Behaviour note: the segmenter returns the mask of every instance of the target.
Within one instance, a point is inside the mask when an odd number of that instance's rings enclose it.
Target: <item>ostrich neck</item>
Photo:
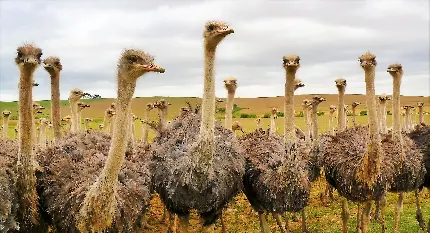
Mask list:
[[[284,142],[295,140],[296,135],[295,137],[294,115],[294,82],[295,78],[296,70],[287,69],[286,76],[285,88],[284,113]]]
[[[147,144],[148,140],[148,129],[146,124],[143,124],[142,127],[143,127],[142,132],[142,142],[146,142]],[[145,122],[148,122],[150,113],[150,110],[147,109],[145,113],[144,118]]]
[[[78,109],[77,100],[74,100],[70,99],[71,115],[71,132],[73,133],[78,131],[78,124],[79,126],[78,119],[79,121]]]
[[[316,143],[318,139],[318,118],[317,109],[318,105],[317,104],[313,104],[312,107],[311,119],[312,121],[312,134],[314,141],[314,143]]]
[[[309,119],[308,112],[308,108],[305,104],[305,106],[303,106],[303,117],[305,122],[304,123],[304,129],[306,133],[307,133],[306,138],[309,138],[309,127],[308,123],[309,121],[308,117]]]
[[[163,132],[166,128],[167,120],[167,108],[165,107],[159,110],[160,120],[159,118],[160,122],[160,128]]]
[[[46,128],[44,124],[42,124],[44,123],[40,124],[39,133],[39,142],[40,146],[45,147],[46,145]]]
[[[270,130],[270,134],[274,135],[275,133],[276,128],[275,123],[275,114],[271,114],[271,119]]]
[[[225,127],[228,129],[232,129],[232,118],[233,106],[235,93],[234,91],[232,92],[228,91],[228,92],[225,115]]]
[[[8,126],[9,116],[5,117],[3,119],[3,132],[2,132],[4,137],[7,138]]]
[[[338,89],[339,93],[338,98],[338,131],[342,131],[346,129],[345,112],[346,109],[345,108],[344,101],[345,87],[339,87]]]
[[[114,128],[107,160],[99,179],[100,188],[104,191],[111,192],[115,189],[117,185],[118,175],[123,164],[127,145],[130,133],[129,129],[131,122],[131,100],[135,90],[136,82],[127,82],[127,77],[123,77],[118,73],[118,83],[117,114],[114,120],[115,127]]]
[[[61,124],[60,103],[60,77],[59,73],[53,73],[55,74],[51,74],[51,118],[53,126],[54,134],[54,141],[56,141],[60,139],[62,135],[61,134]]]
[[[200,136],[203,141],[205,146],[203,147],[205,151],[202,153],[203,159],[202,163],[208,163],[212,158],[214,151],[214,139],[215,117],[215,91],[214,68],[214,63],[215,57],[216,47],[205,46],[205,51],[204,55],[205,59],[204,70],[204,90],[202,102],[202,119],[200,129]]]
[[[399,74],[394,74],[393,77],[393,86],[392,107],[393,115],[392,113],[393,120],[393,124],[392,122],[393,127],[392,132],[393,130],[393,139],[400,141],[402,136],[401,135],[401,129],[400,108],[400,89],[402,76]]]
[[[385,102],[384,100],[380,102],[380,115],[379,117],[381,122],[381,126],[382,130],[381,128],[382,133],[387,133],[386,115],[386,100]]]
[[[423,110],[423,106],[419,106],[418,109],[419,107],[419,123],[417,124],[423,124],[424,122]]]
[[[353,126],[356,127],[356,107],[352,107],[352,114]]]
[[[370,183],[374,182],[376,175],[380,173],[380,161],[382,152],[382,148],[381,139],[377,117],[376,106],[375,87],[374,83],[375,75],[375,69],[376,68],[372,67],[365,70],[366,94],[366,103],[368,108],[369,130],[370,143],[368,144],[367,155],[363,161],[363,167],[367,170],[363,172],[365,172],[367,177],[370,178]]]
[[[334,113],[332,112],[328,113],[330,114],[329,123],[330,130],[330,134],[334,136],[335,132],[334,134]]]
[[[86,131],[90,128],[88,126],[89,122],[87,121],[83,122],[85,123],[84,126]]]
[[[33,108],[32,104],[33,102],[32,98],[33,80],[33,72],[23,69],[21,72],[19,90],[19,149],[18,162],[22,163],[24,167],[31,167],[30,165],[32,157],[32,144],[34,139],[32,133],[33,135]]]

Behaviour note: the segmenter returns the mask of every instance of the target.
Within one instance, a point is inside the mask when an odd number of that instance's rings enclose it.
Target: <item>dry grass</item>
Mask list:
[[[341,212],[340,199],[336,194],[336,200],[328,206],[323,206],[318,197],[322,186],[320,180],[313,185],[309,206],[307,209],[308,227],[311,232],[341,232]],[[225,219],[228,226],[228,232],[245,232],[249,233],[260,232],[258,218],[256,214],[251,208],[245,196],[241,194],[234,199],[225,210]],[[269,112],[272,107],[283,109],[282,97],[273,97],[269,98],[239,98],[234,102],[245,109],[240,113],[253,113],[260,117]],[[413,192],[405,195],[403,211],[401,221],[400,232],[420,232],[415,216],[415,205]],[[83,118],[90,117],[96,120],[89,125],[94,129],[103,119],[104,111],[114,99],[102,99],[100,100],[84,100],[91,103],[91,108],[83,110]],[[148,222],[151,228],[146,232],[165,232],[167,228],[161,221],[163,210],[159,198],[155,197],[152,201],[151,210],[148,217]],[[321,95],[328,100],[320,105],[319,109],[327,113],[318,118],[320,132],[328,131],[328,106],[337,103],[337,95]],[[185,106],[185,101],[189,101],[193,105],[200,102],[200,98],[182,98],[166,97],[165,99],[172,104],[169,110],[168,119],[178,115],[180,107]],[[393,213],[397,195],[390,193],[387,197],[386,220],[387,232],[391,232],[393,225]],[[152,97],[150,98],[137,98],[133,100],[133,113],[139,117],[144,115],[146,103],[156,101],[162,97]],[[421,194],[421,200],[425,221],[429,221],[430,213],[430,191],[424,190]],[[408,97],[402,97],[402,105],[408,104],[416,106],[417,102],[426,102],[425,111],[430,111],[429,97]],[[255,119],[237,119],[242,124],[246,133],[254,130],[256,126]],[[17,116],[17,102],[0,102],[0,110],[7,109],[11,111],[13,115]],[[355,223],[356,207],[355,203],[349,203],[351,214],[349,225],[350,232],[355,232]],[[365,95],[346,95],[346,103],[350,104],[354,101],[365,103]],[[192,214],[190,232],[197,232],[199,228],[199,222],[196,214]],[[296,99],[296,111],[301,111],[301,101],[306,98],[310,98],[310,95],[298,95]],[[300,232],[300,222],[289,221],[291,232]],[[62,101],[62,116],[70,115],[70,110],[67,101]],[[371,222],[370,232],[381,232],[380,225],[376,222]],[[283,119],[278,117],[277,122],[279,135],[283,133]],[[269,216],[269,222],[272,227],[272,232],[279,232],[275,221]],[[46,107],[44,114],[50,114],[50,101],[39,101]],[[357,116],[357,124],[367,124],[367,116]],[[137,138],[141,138],[141,123],[136,121]],[[264,128],[268,128],[271,119],[263,118],[261,124]],[[304,119],[296,116],[296,124],[303,129]],[[9,125],[9,135],[12,136],[16,121],[11,121]],[[157,116],[156,110],[150,113],[151,120],[155,120]],[[220,223],[216,224],[216,232],[221,232]],[[425,121],[430,123],[430,115],[425,115]],[[388,116],[388,126],[391,127],[391,116]],[[364,109],[364,104],[359,106],[358,112]],[[150,139],[154,138],[154,132],[150,131]],[[387,102],[388,110],[390,110],[391,102]],[[353,120],[348,116],[350,126]],[[225,104],[219,102],[219,107]]]

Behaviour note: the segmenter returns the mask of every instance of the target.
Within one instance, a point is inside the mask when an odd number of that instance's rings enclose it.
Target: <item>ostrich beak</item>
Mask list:
[[[218,33],[221,35],[226,35],[234,33],[234,29],[230,28],[226,28],[228,29],[220,30]]]
[[[144,70],[148,72],[155,72],[164,73],[165,71],[165,69],[157,65],[153,64],[150,65],[145,67],[144,66]]]
[[[395,69],[391,68],[387,68],[387,72],[395,72]]]

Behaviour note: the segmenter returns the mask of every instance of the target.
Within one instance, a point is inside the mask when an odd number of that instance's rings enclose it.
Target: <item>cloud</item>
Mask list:
[[[348,80],[347,93],[365,93],[363,73],[356,59],[365,51],[375,52],[378,61],[376,87],[377,93],[391,93],[391,77],[384,71],[388,64],[398,62],[403,63],[405,74],[402,89],[402,95],[430,95],[429,79],[429,2],[420,0],[410,1],[313,1],[305,2],[273,1],[171,1],[107,1],[101,5],[98,1],[0,1],[0,100],[16,100],[18,93],[17,86],[19,73],[13,62],[17,46],[26,41],[34,42],[43,49],[44,57],[52,55],[61,57],[64,68],[61,78],[61,95],[63,99],[67,98],[69,90],[75,87],[107,97],[116,97],[116,62],[123,48],[141,48],[156,56],[156,63],[167,69],[165,74],[150,74],[138,82],[136,96],[202,96],[203,72],[202,30],[206,20],[226,20],[236,31],[220,44],[217,51],[216,72],[217,96],[226,96],[221,80],[228,76],[237,76],[239,85],[237,93],[238,97],[277,96],[283,94],[284,72],[281,66],[281,57],[292,52],[301,56],[301,67],[297,75],[307,84],[298,93],[337,93],[333,80],[341,76]],[[50,99],[49,76],[43,69],[39,67],[34,77],[41,85],[34,89],[34,99]]]

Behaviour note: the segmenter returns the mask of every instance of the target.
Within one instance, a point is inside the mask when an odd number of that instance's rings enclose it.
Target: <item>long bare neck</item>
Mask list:
[[[228,92],[225,115],[225,127],[228,129],[232,129],[232,118],[233,106],[235,94],[234,90],[233,92],[228,91]]]
[[[147,144],[148,140],[148,126],[146,124],[142,124],[142,142],[146,142]],[[144,116],[144,121],[147,122],[148,122],[150,113],[150,110],[147,109]]]
[[[397,142],[401,141],[402,137],[401,130],[402,132],[401,125],[401,118],[400,107],[400,91],[402,75],[398,74],[394,74],[393,77],[393,90],[392,103],[392,107],[393,115],[392,113],[393,120],[392,124],[393,126],[393,130],[392,128],[393,134],[393,140],[394,138]]]
[[[309,121],[308,116],[309,118],[308,113],[308,106],[306,105],[303,106],[303,110],[304,126],[304,130],[306,134],[306,139],[309,139],[310,135],[309,134],[309,124],[308,126]]]
[[[46,128],[44,124],[42,122],[39,127],[39,145],[43,148],[47,147],[46,146]]]
[[[312,125],[312,132],[314,143],[317,144],[318,140],[318,116],[317,112],[318,104],[314,103],[313,105],[312,103],[312,111],[311,115]]]
[[[160,128],[163,132],[166,128],[167,122],[167,108],[165,107],[160,109],[159,108],[160,122]]]
[[[387,124],[386,119],[387,121],[386,114],[386,101],[382,100],[384,101],[380,101],[380,113],[379,118],[381,122],[381,132],[385,134],[387,133]]]
[[[54,73],[52,74],[51,75],[51,120],[53,125],[54,135],[54,141],[58,140],[62,137],[61,132],[61,124],[60,93],[60,77],[59,73]]]
[[[5,117],[3,119],[3,132],[2,132],[4,137],[7,138],[8,128],[8,126],[9,116]]]
[[[345,87],[338,87],[338,93],[339,91],[338,98],[338,130],[339,132],[345,130],[346,128],[345,109],[344,101]]]
[[[124,161],[126,149],[130,133],[129,128],[131,117],[131,100],[137,83],[124,81],[119,72],[118,77],[118,96],[116,110],[116,116],[114,120],[115,127],[114,128],[107,160],[99,179],[101,182],[99,183],[104,191],[112,192],[112,189],[117,186],[118,175]]]
[[[204,57],[205,55],[204,74],[204,92],[202,102],[202,119],[200,129],[200,136],[205,145],[205,151],[206,152],[202,153],[203,159],[202,163],[209,163],[212,159],[214,151],[214,139],[215,117],[215,91],[214,68],[214,63],[215,57],[216,47],[205,46],[205,50]]]
[[[353,127],[354,127],[358,126],[356,124],[356,107],[353,106],[352,109],[352,113],[353,123]]]
[[[88,126],[89,122],[87,121],[86,121],[84,123],[85,132],[86,131],[90,128]]]
[[[78,108],[77,101],[71,100],[70,99],[71,114],[71,132],[74,133],[78,132],[78,124],[79,126],[78,120],[79,122]]]
[[[275,120],[275,114],[272,113],[271,116],[270,132],[271,135],[274,135],[275,133],[276,127],[275,123],[276,125]]]
[[[291,141],[295,140],[296,136],[295,134],[294,117],[294,82],[296,71],[294,70],[287,69],[286,76],[285,88],[284,113],[284,142]]]
[[[418,124],[423,124],[424,122],[423,107],[424,106],[420,106],[418,107],[419,109],[419,120]]]
[[[78,131],[81,131],[82,115],[82,109],[78,109],[78,126],[77,124]]]
[[[410,108],[406,108],[405,116],[406,126],[407,131],[408,133],[411,129],[411,117]]]
[[[334,126],[334,112],[330,112],[329,115],[330,113],[329,124],[330,130],[330,134],[334,136],[335,135]]]

